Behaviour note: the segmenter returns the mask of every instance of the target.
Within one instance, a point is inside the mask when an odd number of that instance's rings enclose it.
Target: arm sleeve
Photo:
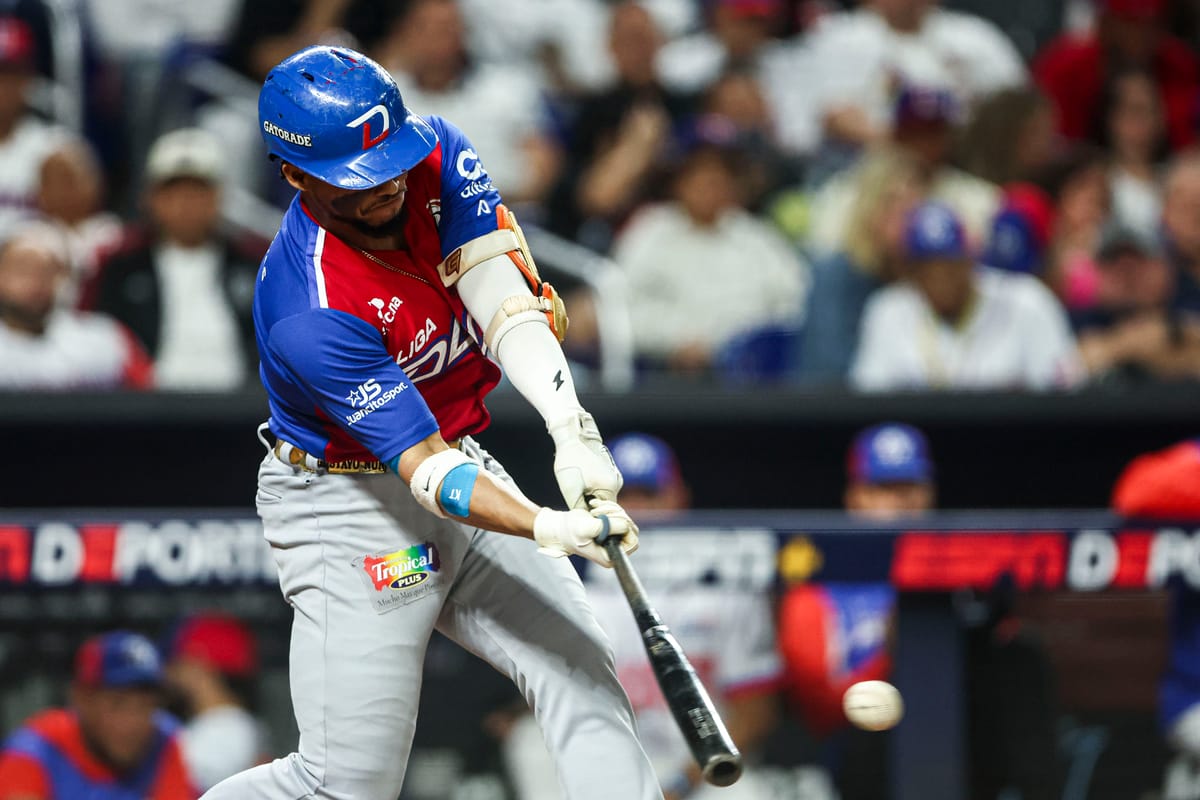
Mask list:
[[[539,413],[548,424],[582,410],[565,356],[554,334],[544,320],[531,316],[528,322],[517,325],[503,337],[495,355],[513,385]],[[462,299],[472,317],[484,328],[488,327],[492,317],[506,298],[516,295],[529,295],[529,286],[506,254],[491,258],[465,273],[456,285]]]
[[[23,753],[7,752],[0,756],[0,800],[51,800],[50,783],[41,764],[30,756]]]
[[[309,396],[314,405],[382,461],[389,462],[407,449],[438,431],[438,424],[421,396],[384,348],[377,331],[364,321],[343,312],[327,309],[313,309],[278,321],[271,329],[266,343],[269,354]]]

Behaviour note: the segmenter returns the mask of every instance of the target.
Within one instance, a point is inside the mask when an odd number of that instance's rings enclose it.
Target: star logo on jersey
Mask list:
[[[358,408],[366,405],[381,394],[382,389],[375,379],[369,379],[350,392],[345,400],[354,408]]]

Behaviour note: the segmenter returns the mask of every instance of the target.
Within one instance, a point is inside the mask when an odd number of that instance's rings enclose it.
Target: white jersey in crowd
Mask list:
[[[907,282],[881,289],[869,300],[862,321],[859,350],[851,371],[851,380],[858,389],[878,391],[950,388],[967,389],[1046,389],[1066,387],[1076,383],[1084,376],[1081,362],[1065,313],[1052,293],[1035,278],[981,267],[978,272],[976,297],[966,319],[954,327],[935,315],[922,295]]]
[[[540,134],[545,128],[546,116],[539,83],[530,71],[511,65],[490,65],[485,68],[473,69],[447,92],[430,92],[418,87],[407,73],[393,72],[406,106],[420,116],[437,115],[453,120],[470,140],[496,186],[507,188],[510,193],[519,193],[526,182],[529,171],[528,158],[524,145],[529,137]]]
[[[804,81],[822,112],[854,102],[867,114],[869,120],[882,128],[890,125],[897,82],[901,80],[921,85],[950,86],[967,105],[997,90],[1023,84],[1027,78],[1023,61],[1012,43],[995,25],[977,16],[935,8],[928,13],[921,28],[913,33],[896,32],[874,10],[864,9],[828,16],[810,36],[812,73]]]
[[[200,791],[204,792],[227,777],[247,769],[261,762],[266,751],[265,739],[261,725],[248,711],[236,706],[223,706],[197,715],[186,724],[180,734],[182,754],[190,774]]]
[[[126,385],[145,364],[145,357],[128,332],[114,320],[101,314],[56,310],[51,316],[45,332],[38,336],[15,330],[0,322],[0,389],[41,390],[110,389]]]
[[[41,164],[64,140],[68,133],[63,129],[28,115],[18,121],[9,137],[0,141],[0,240],[4,239],[20,222],[35,217]]]
[[[799,320],[808,281],[807,267],[791,247],[772,227],[741,209],[730,210],[713,227],[700,227],[676,204],[664,204],[645,209],[634,218],[614,245],[614,258],[626,271],[630,286],[630,310],[636,351],[647,356],[665,357],[685,345],[700,344],[713,351],[741,331]]]

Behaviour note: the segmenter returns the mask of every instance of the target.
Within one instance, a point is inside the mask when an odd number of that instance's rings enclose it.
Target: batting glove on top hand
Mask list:
[[[552,557],[561,557],[573,554],[581,556],[606,568],[612,568],[612,562],[604,548],[594,540],[604,531],[606,520],[610,536],[620,536],[622,540],[621,548],[628,553],[636,549],[638,542],[638,528],[625,511],[616,503],[597,501],[595,510],[591,513],[578,509],[563,512],[545,508],[536,515],[534,523],[534,539],[539,546],[538,553]]]
[[[554,472],[561,492],[569,508],[588,510],[587,497],[614,502],[623,484],[623,479],[601,437],[592,416],[586,412],[582,411],[547,426],[555,445]]]

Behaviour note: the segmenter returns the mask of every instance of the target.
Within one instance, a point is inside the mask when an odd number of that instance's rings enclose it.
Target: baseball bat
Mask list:
[[[638,576],[620,545],[620,537],[609,536],[608,518],[602,517],[604,524],[603,531],[596,541],[601,544],[609,555],[642,637],[653,670],[671,712],[700,768],[704,780],[715,786],[729,786],[740,778],[743,767],[741,755],[703,685],[680,645],[652,605]]]

